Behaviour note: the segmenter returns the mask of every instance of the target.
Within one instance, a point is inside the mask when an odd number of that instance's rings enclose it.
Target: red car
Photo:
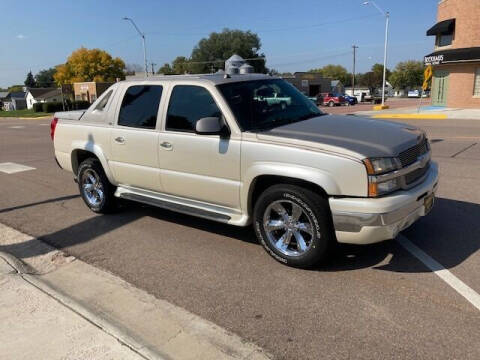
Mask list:
[[[318,96],[321,97],[321,101],[319,101],[319,103],[324,105],[325,106],[329,106],[331,107],[336,106],[345,105],[347,100],[342,96],[337,94],[329,93],[322,93]]]

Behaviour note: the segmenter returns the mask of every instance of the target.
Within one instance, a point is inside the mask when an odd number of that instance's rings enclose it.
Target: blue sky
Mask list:
[[[374,63],[383,61],[384,19],[374,7],[362,5],[363,0],[297,0],[293,1],[261,0],[226,1],[212,0],[192,1],[135,0],[126,1],[96,0],[69,1],[52,0],[48,1],[15,1],[7,3],[8,15],[4,13],[1,21],[0,44],[0,87],[22,83],[30,69],[35,73],[41,69],[63,63],[71,52],[81,46],[105,49],[114,56],[119,56],[127,63],[141,64],[143,60],[141,42],[132,25],[120,19],[125,16],[132,17],[147,36],[147,58],[158,66],[180,55],[189,56],[194,45],[213,31],[221,31],[224,27],[254,31],[261,37],[263,51],[267,57],[267,66],[282,71],[304,71],[331,63],[340,64],[351,70],[352,64],[351,45],[358,44],[357,68],[359,72],[367,71]],[[432,51],[433,39],[425,36],[426,30],[435,23],[438,0],[375,0],[380,7],[391,13],[391,19],[388,68],[393,68],[398,61],[421,58]]]

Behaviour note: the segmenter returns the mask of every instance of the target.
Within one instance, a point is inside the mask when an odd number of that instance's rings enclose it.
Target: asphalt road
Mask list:
[[[171,302],[214,322],[267,349],[279,359],[454,359],[478,359],[480,352],[480,311],[403,247],[398,240],[367,246],[343,246],[320,268],[308,271],[289,268],[276,262],[255,242],[254,232],[136,204],[128,204],[117,214],[102,217],[89,212],[78,195],[78,189],[71,175],[59,169],[54,161],[47,120],[0,119],[0,163],[11,162],[29,166],[36,169],[9,175],[0,172],[0,222],[42,239],[89,263],[107,270],[161,298]],[[480,292],[480,120],[422,120],[407,122],[424,127],[433,141],[433,158],[440,163],[441,180],[436,205],[432,213],[402,234],[476,292]],[[0,247],[0,251],[9,251],[8,246]]]

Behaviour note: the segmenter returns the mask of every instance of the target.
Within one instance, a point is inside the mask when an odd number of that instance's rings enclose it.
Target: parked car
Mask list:
[[[170,210],[237,226],[253,225],[258,240],[273,258],[291,266],[310,267],[325,259],[335,243],[368,244],[394,238],[401,231],[429,212],[432,207],[438,182],[437,166],[430,158],[430,146],[424,132],[414,126],[364,118],[325,114],[301,93],[282,79],[259,74],[229,75],[213,74],[194,76],[167,76],[116,82],[85,111],[57,112],[50,126],[56,160],[60,167],[72,173],[84,202],[94,213],[107,213],[115,210],[118,198],[131,200]],[[292,100],[283,109],[274,103],[258,98],[258,90],[268,88]]]
[[[344,105],[346,101],[344,96],[339,94],[329,93],[322,93],[320,94],[321,98],[321,103],[322,105],[331,107]]]
[[[358,101],[356,97],[347,95],[343,95],[346,101],[345,100],[345,105],[351,105],[349,106],[355,105],[359,102]]]
[[[411,90],[409,91],[408,92],[407,97],[412,98],[419,98],[421,95],[419,90]]]

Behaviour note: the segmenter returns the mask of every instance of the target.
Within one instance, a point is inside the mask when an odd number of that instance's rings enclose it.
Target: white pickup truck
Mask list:
[[[260,74],[232,75],[211,75],[154,77],[137,81],[124,81],[114,84],[85,111],[55,113],[51,128],[56,160],[60,167],[73,173],[83,200],[90,209],[100,214],[114,210],[118,198],[136,201],[183,213],[239,226],[253,224],[257,237],[268,253],[281,262],[298,267],[311,267],[326,257],[330,247],[336,243],[368,244],[394,238],[401,231],[429,212],[432,207],[438,180],[437,166],[431,159],[430,145],[423,131],[409,125],[357,117],[328,115],[321,112],[316,105],[284,80]],[[279,92],[289,100],[281,107],[256,96],[260,93]]]

